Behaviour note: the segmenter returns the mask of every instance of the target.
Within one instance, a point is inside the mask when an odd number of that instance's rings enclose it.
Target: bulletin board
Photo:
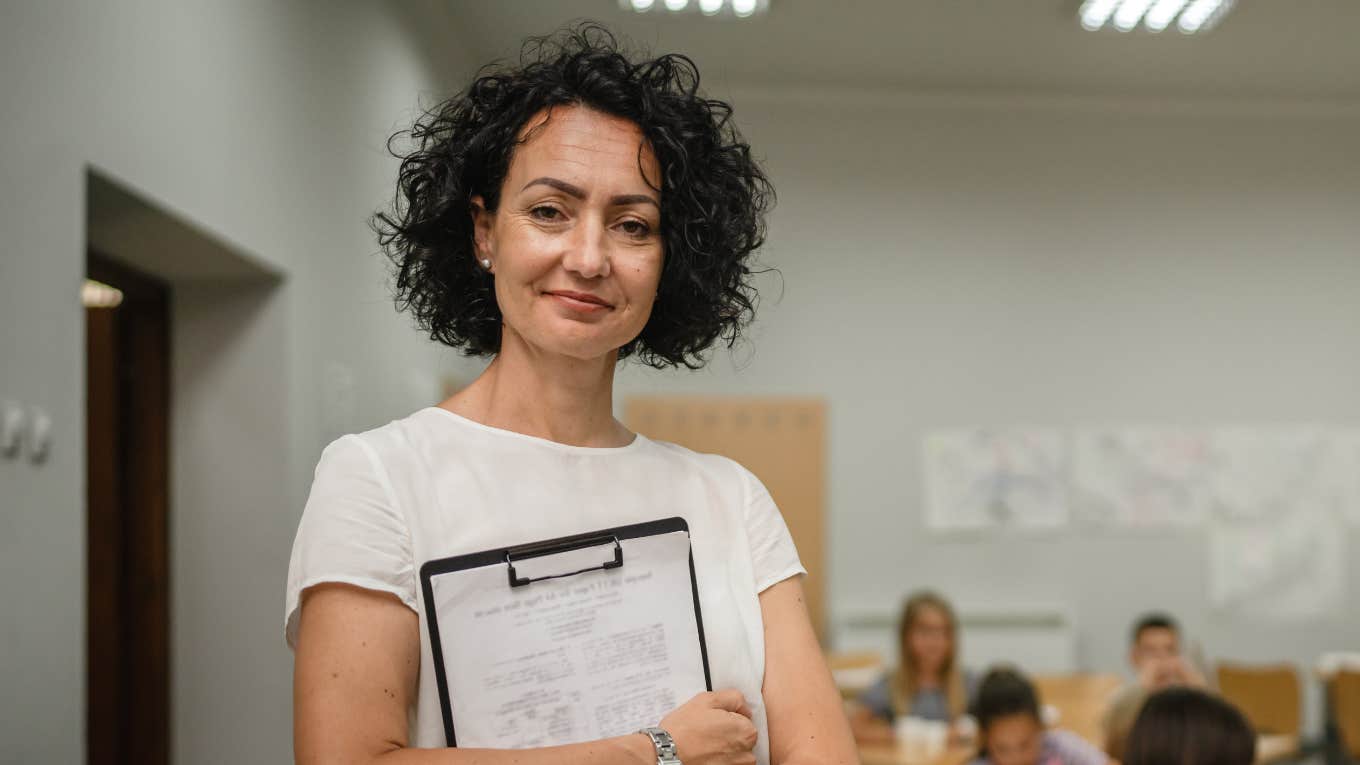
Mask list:
[[[652,439],[675,443],[696,451],[720,454],[741,463],[764,483],[783,514],[808,574],[804,582],[810,617],[819,637],[825,642],[826,447],[825,443],[826,405],[822,399],[778,398],[647,396],[627,399],[624,417],[629,428]]]

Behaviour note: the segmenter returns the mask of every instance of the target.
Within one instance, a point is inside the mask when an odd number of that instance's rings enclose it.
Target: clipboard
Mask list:
[[[505,574],[495,573],[496,587],[504,587],[504,598],[526,598],[539,589],[560,591],[572,580],[600,582],[609,578],[612,589],[622,586],[631,557],[640,568],[644,558],[629,555],[630,546],[641,549],[648,538],[683,533],[688,567],[688,593],[692,605],[704,690],[713,690],[688,526],[683,518],[674,517],[575,535],[427,561],[420,567],[420,579],[446,741],[449,748],[457,746],[451,685],[441,633],[440,602],[436,590],[437,580],[450,575],[475,575],[488,586],[496,568]],[[673,592],[683,585],[670,581]]]

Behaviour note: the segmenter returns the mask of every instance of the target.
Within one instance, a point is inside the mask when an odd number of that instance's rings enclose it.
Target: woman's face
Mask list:
[[[560,106],[532,117],[520,135],[528,140],[516,147],[502,187],[498,210],[490,213],[479,196],[473,200],[478,257],[490,260],[495,280],[495,295],[504,318],[505,333],[519,335],[533,350],[585,360],[603,357],[637,337],[650,317],[665,256],[660,230],[659,164],[636,124],[580,106]]]
[[[919,612],[907,631],[907,649],[915,659],[916,665],[920,671],[933,674],[940,672],[953,654],[953,632],[947,614],[934,607],[925,607]]]
[[[992,720],[984,734],[989,758],[994,765],[1037,765],[1042,752],[1043,738],[1043,728],[1039,721],[1029,714],[1015,714]]]

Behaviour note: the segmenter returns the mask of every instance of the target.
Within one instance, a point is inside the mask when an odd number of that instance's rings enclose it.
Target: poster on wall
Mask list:
[[[1228,521],[1265,519],[1316,513],[1339,520],[1348,517],[1360,501],[1360,480],[1343,431],[1323,427],[1298,426],[1267,428],[1221,428],[1214,431],[1212,439],[1212,463],[1209,488],[1215,517]]]
[[[1211,604],[1218,610],[1237,616],[1270,621],[1299,621],[1325,617],[1338,613],[1346,604],[1345,539],[1334,516],[1317,510],[1278,516],[1263,516],[1249,519],[1217,520],[1210,532],[1208,561]]]
[[[1027,529],[1052,529],[1066,525],[1069,516],[1066,481],[1067,446],[1061,430],[1049,428],[964,429],[938,430],[927,435],[923,445],[923,483],[925,490],[925,516],[927,528],[938,531],[967,531],[1010,528]]]
[[[1341,431],[1339,437],[1341,450],[1351,484],[1350,498],[1343,508],[1343,517],[1353,527],[1360,528],[1360,429],[1349,428]]]
[[[1086,523],[1136,528],[1201,526],[1208,518],[1210,506],[1209,480],[1213,462],[1212,442],[1206,431],[1184,428],[1156,427],[1126,427],[1078,430],[1073,435],[1072,458],[1072,503],[1075,516]]]

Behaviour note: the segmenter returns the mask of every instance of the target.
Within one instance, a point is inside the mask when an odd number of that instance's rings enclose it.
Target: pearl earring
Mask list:
[[[485,271],[490,271],[492,264],[489,258],[480,260],[480,264]]]

